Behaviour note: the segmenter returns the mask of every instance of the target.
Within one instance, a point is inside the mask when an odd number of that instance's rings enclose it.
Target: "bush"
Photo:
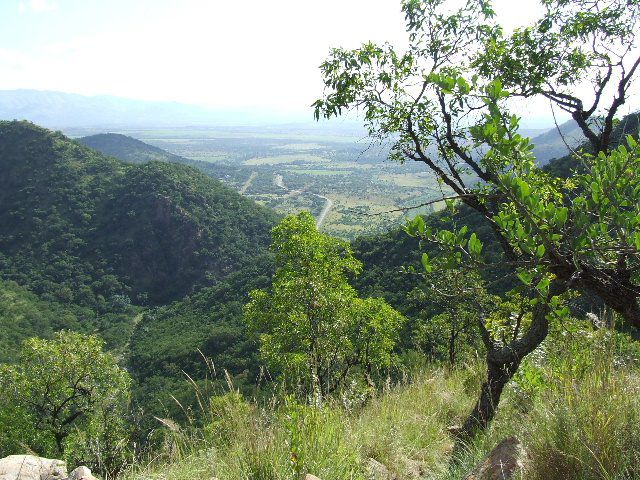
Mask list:
[[[72,332],[60,332],[50,340],[33,338],[24,342],[17,365],[0,365],[0,418],[3,426],[0,435],[0,457],[27,451],[43,456],[63,458],[71,464],[84,464],[106,473],[112,473],[122,467],[129,456],[127,414],[130,378],[119,366],[111,355],[102,351],[103,342],[96,337]]]

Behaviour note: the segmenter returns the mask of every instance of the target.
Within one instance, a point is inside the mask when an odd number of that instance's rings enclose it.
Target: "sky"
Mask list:
[[[331,47],[358,47],[363,41],[390,42],[397,45],[407,41],[399,0],[41,0],[0,0],[0,89],[23,88],[60,91],[90,95],[112,95],[138,99],[172,101],[226,108],[251,108],[297,113],[311,111],[309,105],[322,94],[322,84],[318,67],[328,54]],[[531,21],[540,10],[536,0],[499,0],[494,2],[500,20],[509,28]],[[531,117],[549,116],[545,105],[529,106]]]

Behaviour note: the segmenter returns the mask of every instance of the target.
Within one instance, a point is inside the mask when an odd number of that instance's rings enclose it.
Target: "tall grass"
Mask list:
[[[354,407],[336,400],[319,407],[300,404],[292,397],[276,396],[267,404],[246,401],[238,394],[232,392],[202,404],[207,411],[206,427],[195,435],[174,427],[172,442],[182,445],[154,463],[127,474],[124,478],[177,480],[199,478],[226,480],[299,480],[309,472],[325,480],[369,480],[368,465],[371,459],[384,464],[394,479],[460,479],[498,442],[507,436],[516,435],[528,450],[526,479],[535,480],[621,480],[640,478],[640,371],[634,362],[623,356],[615,334],[590,334],[593,338],[575,337],[577,347],[566,338],[549,346],[525,363],[522,373],[507,390],[498,414],[490,429],[471,444],[458,462],[451,464],[452,441],[446,428],[460,422],[475,400],[481,378],[482,366],[448,371],[433,367],[409,382],[386,388],[364,405]]]

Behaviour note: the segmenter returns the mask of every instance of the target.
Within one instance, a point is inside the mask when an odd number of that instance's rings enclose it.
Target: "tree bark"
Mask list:
[[[480,395],[473,409],[465,421],[462,427],[455,432],[457,438],[455,452],[479,433],[485,430],[495,416],[504,387],[513,377],[524,358],[541,344],[548,334],[550,306],[545,302],[539,302],[534,309],[531,324],[523,336],[502,345],[488,345],[486,358],[487,366],[487,378],[481,388]],[[547,301],[553,297],[562,294],[566,289],[566,283],[555,279],[550,285]]]
[[[495,416],[502,392],[505,386],[511,379],[516,372],[521,362],[515,358],[513,362],[504,363],[490,359],[491,355],[487,355],[487,379],[483,384],[481,390],[480,395],[473,409],[465,421],[459,434],[460,440],[467,440],[472,438],[479,431],[484,431]]]

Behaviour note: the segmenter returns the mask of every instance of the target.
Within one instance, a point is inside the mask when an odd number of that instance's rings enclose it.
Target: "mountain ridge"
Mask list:
[[[218,181],[187,165],[154,161],[143,165],[128,164],[93,150],[58,133],[51,132],[26,122],[0,122],[0,166],[5,173],[0,180],[0,247],[3,278],[29,284],[38,294],[47,293],[66,301],[80,301],[84,275],[94,280],[85,293],[94,299],[82,303],[96,303],[98,296],[128,295],[135,304],[139,295],[154,303],[166,303],[193,291],[196,284],[223,276],[269,243],[270,229],[277,217],[273,212],[238,194]],[[96,284],[96,276],[103,279]]]

